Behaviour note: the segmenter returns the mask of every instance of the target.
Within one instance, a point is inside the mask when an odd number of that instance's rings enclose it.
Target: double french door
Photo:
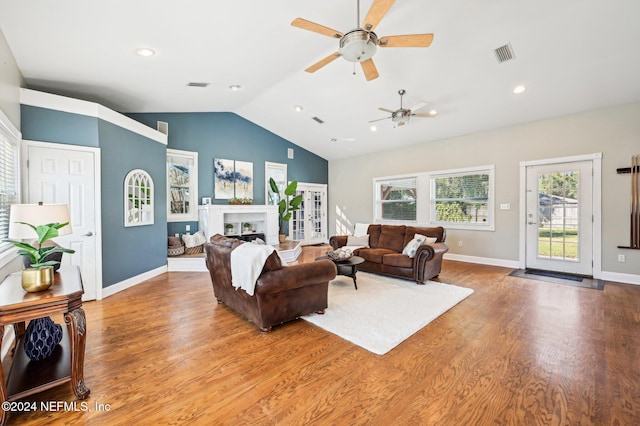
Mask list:
[[[289,226],[293,240],[299,241],[304,245],[318,244],[327,242],[327,186],[322,184],[298,183],[296,195],[303,194],[303,201],[299,210],[294,211]]]

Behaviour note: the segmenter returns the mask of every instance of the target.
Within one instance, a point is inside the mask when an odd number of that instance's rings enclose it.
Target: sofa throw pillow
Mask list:
[[[351,235],[347,237],[347,241],[346,245],[348,246],[369,247],[369,235],[355,236],[351,236]]]
[[[369,224],[357,223],[356,222],[354,229],[354,235],[356,236],[360,236],[367,235]]]
[[[423,244],[432,244],[436,242],[438,238],[429,237],[419,234],[415,234],[413,239],[407,244],[403,250],[402,254],[406,255],[411,258],[414,257],[419,246]]]
[[[410,259],[414,257],[418,247],[425,242],[426,238],[426,237],[419,234],[416,234],[412,240],[405,246],[402,252],[403,255],[407,255]]]

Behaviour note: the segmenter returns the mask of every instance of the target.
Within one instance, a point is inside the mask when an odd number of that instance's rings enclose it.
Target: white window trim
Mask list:
[[[399,175],[379,177],[373,177],[373,213],[374,223],[401,224],[416,224],[419,222],[420,214],[420,205],[419,200],[421,192],[420,176],[425,174],[405,174],[403,175]],[[379,184],[383,182],[387,182],[391,180],[401,180],[405,179],[416,179],[416,220],[403,220],[385,219],[381,217],[381,210],[382,202],[378,199],[379,191]]]
[[[265,161],[265,205],[276,204],[271,202],[270,195],[270,178],[274,176],[270,171],[277,170],[281,170],[284,176],[284,181],[283,183],[284,187],[281,191],[282,193],[284,188],[288,185],[287,164],[281,163],[277,163]]]
[[[198,152],[171,149],[167,149],[167,157],[170,156],[182,157],[190,159],[194,162],[191,168],[190,173],[189,205],[192,206],[191,212],[184,214],[179,214],[171,213],[170,202],[171,202],[168,169],[167,170],[167,186],[166,190],[167,194],[167,222],[198,221]]]
[[[495,231],[495,165],[487,165],[485,166],[479,166],[433,172],[429,174],[430,187],[429,194],[429,208],[430,224],[434,226],[442,226],[451,229],[480,230],[489,231]],[[479,173],[487,173],[489,176],[489,190],[487,207],[488,211],[488,219],[486,223],[470,224],[472,223],[462,223],[440,222],[435,220],[435,202],[433,198],[435,191],[435,179],[450,176],[458,176]]]
[[[373,223],[388,224],[393,224],[398,225],[403,224],[415,226],[442,226],[448,229],[463,229],[481,231],[495,231],[495,165],[485,165],[455,169],[415,173],[386,176],[374,177],[372,186],[373,200],[372,213]],[[476,225],[448,223],[439,223],[432,220],[432,203],[431,199],[432,189],[432,178],[453,174],[463,174],[468,173],[470,174],[482,171],[487,171],[490,175],[489,199],[488,206],[489,221],[485,224]],[[385,181],[396,179],[407,179],[410,178],[415,178],[417,195],[416,202],[416,221],[382,219],[379,215],[380,211],[377,196],[378,183]]]
[[[20,159],[20,144],[22,137],[21,132],[16,128],[8,117],[1,109],[0,112],[0,126],[4,132],[9,136],[11,142],[15,147],[15,163],[14,167],[15,175],[15,183],[16,199],[19,203],[21,194],[20,190],[21,186],[19,169]],[[17,250],[13,247],[9,246],[0,252],[0,267],[3,267],[17,257]]]

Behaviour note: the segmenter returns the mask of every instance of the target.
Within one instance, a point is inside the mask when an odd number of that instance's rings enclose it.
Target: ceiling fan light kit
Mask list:
[[[397,92],[400,96],[400,108],[394,111],[386,108],[379,108],[379,110],[392,114],[388,117],[369,121],[371,123],[383,120],[390,119],[399,126],[404,125],[410,121],[411,117],[424,117],[426,118],[433,117],[438,114],[436,110],[432,110],[427,113],[416,113],[415,111],[425,107],[427,104],[423,102],[420,102],[413,107],[408,109],[403,107],[403,96],[407,93],[403,88]]]
[[[377,50],[378,39],[375,33],[357,29],[349,32],[342,37],[340,41],[340,55],[346,60],[350,62],[363,62],[373,57]]]
[[[368,81],[377,78],[379,75],[372,59],[376,52],[378,47],[429,47],[433,39],[433,34],[419,34],[378,37],[373,30],[395,2],[395,0],[374,0],[361,26],[344,34],[331,28],[298,17],[291,22],[292,26],[333,38],[339,38],[339,50],[326,57],[305,69],[308,73],[312,73],[325,66],[339,57],[343,57],[347,61],[361,64],[365,77]],[[359,0],[357,4],[357,14],[359,19]]]

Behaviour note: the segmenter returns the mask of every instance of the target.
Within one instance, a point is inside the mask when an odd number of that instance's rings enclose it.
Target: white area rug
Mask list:
[[[377,354],[382,355],[388,352],[403,341],[473,293],[472,289],[430,281],[425,285],[418,285],[414,282],[363,272],[357,272],[358,291],[354,289],[352,278],[339,276],[329,283],[328,307],[324,315],[312,314],[302,318],[363,348]]]

